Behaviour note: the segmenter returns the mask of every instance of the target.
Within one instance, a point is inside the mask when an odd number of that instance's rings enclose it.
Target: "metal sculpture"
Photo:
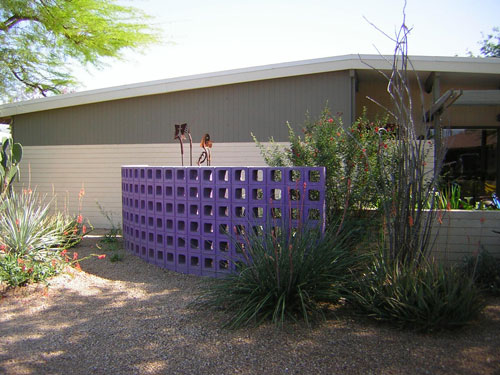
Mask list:
[[[211,154],[212,142],[208,133],[205,133],[201,141],[200,146],[203,150],[203,151],[198,160],[198,166],[199,166],[204,162],[206,161],[208,167],[209,166],[211,165]]]
[[[183,123],[185,124],[175,124],[175,132],[174,139],[178,139],[180,143],[181,153],[181,160],[182,166],[184,166],[184,162],[183,158],[184,154],[183,142],[186,138],[186,133],[188,137],[190,144],[190,166],[192,166],[192,139],[189,128],[187,127],[187,123]]]

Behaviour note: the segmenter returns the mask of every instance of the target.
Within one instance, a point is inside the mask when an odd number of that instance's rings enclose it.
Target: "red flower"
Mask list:
[[[341,135],[340,132],[337,132],[337,136],[340,136]]]
[[[98,255],[98,259],[104,259],[106,256],[106,254],[101,254],[103,255]]]
[[[54,259],[52,259],[52,260],[51,264],[52,262],[52,267],[55,268],[56,266],[56,260]]]
[[[78,215],[77,219],[77,223],[80,224],[82,223],[83,219],[82,215]]]
[[[332,123],[333,121],[333,119],[331,118],[327,120],[329,121],[327,122]]]
[[[63,249],[61,253],[62,256],[66,255],[67,251],[66,249]]]
[[[77,263],[76,262],[75,267],[77,270],[81,271],[81,267],[79,263]]]
[[[5,252],[6,250],[6,245],[4,244],[3,243],[0,247],[0,251]]]
[[[19,258],[18,257],[17,261],[19,265],[25,264],[24,263],[23,259]]]
[[[85,234],[87,230],[86,226],[84,225],[83,224],[82,230],[82,234]]]
[[[333,137],[330,137],[330,141],[333,141]]]
[[[384,143],[383,146],[386,150],[388,147],[388,145]]]
[[[73,260],[77,260],[78,258],[78,253],[76,252],[74,252],[73,256]]]
[[[364,147],[362,150],[363,153],[366,153],[366,149]]]
[[[378,134],[379,128],[377,127],[375,127],[375,132],[377,132]]]

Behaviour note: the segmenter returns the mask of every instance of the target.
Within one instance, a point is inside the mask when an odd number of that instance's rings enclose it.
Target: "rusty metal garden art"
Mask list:
[[[211,154],[212,142],[208,133],[205,133],[201,141],[200,146],[203,150],[203,151],[198,160],[198,166],[199,166],[204,162],[206,161],[208,167],[209,166],[211,165]]]
[[[190,144],[190,166],[192,166],[192,139],[189,128],[187,127],[187,123],[183,123],[185,124],[175,124],[175,132],[174,139],[178,139],[180,143],[181,153],[181,160],[182,166],[184,166],[184,162],[183,157],[184,153],[183,142],[186,138],[186,133],[188,137]]]

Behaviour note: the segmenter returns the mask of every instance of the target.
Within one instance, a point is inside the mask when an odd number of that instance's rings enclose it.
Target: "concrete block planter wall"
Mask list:
[[[486,250],[496,257],[500,257],[500,235],[492,231],[500,231],[500,211],[496,210],[451,210],[438,212],[436,215],[434,230],[437,235],[435,245],[433,252],[434,257],[445,263],[459,263],[463,261],[464,257],[475,255],[482,249]]]
[[[177,272],[216,277],[234,271],[236,263],[244,260],[241,250],[245,235],[251,230],[257,231],[269,223],[273,225],[296,227],[307,224],[325,228],[325,167],[174,167],[122,166],[122,178],[123,234],[126,248],[133,253],[154,264]]]

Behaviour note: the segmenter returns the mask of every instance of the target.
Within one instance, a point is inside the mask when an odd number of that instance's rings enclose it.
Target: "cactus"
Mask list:
[[[12,189],[12,185],[17,176],[19,179],[19,167],[22,157],[22,148],[21,144],[13,142],[12,138],[3,138],[1,143],[0,158],[0,196],[9,195]]]

